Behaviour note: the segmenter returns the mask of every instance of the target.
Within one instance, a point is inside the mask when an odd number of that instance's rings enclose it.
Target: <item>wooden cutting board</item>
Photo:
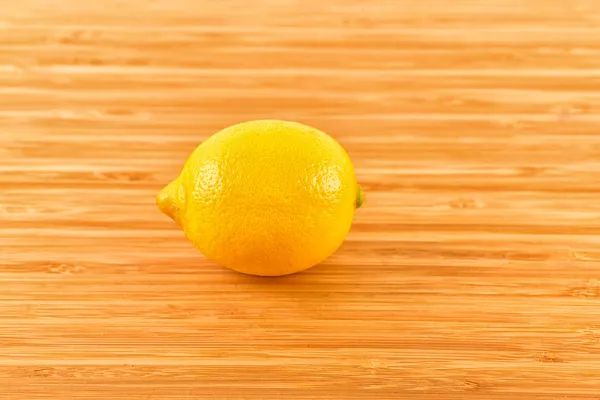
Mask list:
[[[0,4],[0,398],[9,400],[66,399],[180,400],[185,399],[424,399],[599,400],[600,391],[600,4],[597,0],[375,1],[340,0],[166,1],[17,0]],[[301,274],[275,279],[253,278],[228,271],[204,259],[153,203],[159,189],[176,176],[191,151],[212,133],[233,123],[260,118],[290,119],[318,127],[334,136],[349,151],[368,196],[343,247],[323,264]]]

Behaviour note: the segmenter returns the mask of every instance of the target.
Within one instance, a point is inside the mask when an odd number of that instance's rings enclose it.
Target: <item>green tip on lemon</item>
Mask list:
[[[357,209],[361,207],[365,202],[365,195],[363,190],[361,186],[359,184],[358,187],[356,202],[356,207]]]

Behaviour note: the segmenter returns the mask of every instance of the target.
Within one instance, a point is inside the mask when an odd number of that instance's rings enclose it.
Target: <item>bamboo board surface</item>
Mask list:
[[[290,399],[600,399],[600,3],[592,0],[488,1],[397,0],[115,1],[19,0],[0,3],[0,399]],[[322,265],[300,274],[276,279],[260,279],[233,273],[205,260],[153,203],[157,191],[175,176],[192,150],[209,135],[230,124],[257,118],[291,119],[318,127],[334,136],[349,151],[368,196],[343,247]]]

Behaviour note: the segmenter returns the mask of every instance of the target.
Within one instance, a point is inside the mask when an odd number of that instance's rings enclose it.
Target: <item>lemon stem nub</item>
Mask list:
[[[171,218],[176,222],[179,223],[178,218],[181,204],[181,200],[179,197],[180,182],[176,179],[160,191],[157,197],[156,202],[159,208],[163,213]]]
[[[362,188],[359,184],[358,187],[356,201],[356,207],[357,209],[361,207],[364,204],[365,200],[365,196]]]

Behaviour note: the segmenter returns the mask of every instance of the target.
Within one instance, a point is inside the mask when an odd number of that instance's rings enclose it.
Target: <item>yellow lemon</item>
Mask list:
[[[264,276],[278,276],[302,271],[323,261],[339,248],[350,229],[355,211],[364,201],[363,192],[357,183],[353,166],[347,153],[333,138],[318,130],[299,123],[276,120],[257,120],[234,125],[218,132],[197,147],[186,162],[180,175],[157,195],[157,203],[161,211],[172,218],[178,224],[195,247],[208,258],[224,266],[243,273]]]

